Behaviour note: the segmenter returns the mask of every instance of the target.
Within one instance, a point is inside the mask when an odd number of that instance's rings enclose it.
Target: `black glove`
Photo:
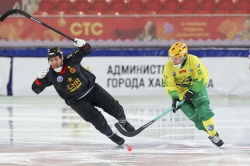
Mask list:
[[[179,98],[173,98],[172,101],[173,112],[175,113],[177,110],[181,108],[181,106],[178,106],[179,100],[180,102]]]
[[[183,102],[187,103],[191,103],[189,102],[193,101],[193,98],[195,94],[192,90],[190,90],[186,92],[184,96],[185,101]]]
[[[87,54],[91,53],[92,49],[92,48],[89,43],[86,43],[82,48],[81,50],[86,54]]]

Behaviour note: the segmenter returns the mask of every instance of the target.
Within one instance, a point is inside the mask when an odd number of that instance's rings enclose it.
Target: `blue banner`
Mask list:
[[[92,53],[88,56],[108,56],[106,57],[113,56],[132,56],[130,57],[139,56],[167,56],[168,54],[168,50],[166,49],[93,49]],[[193,49],[189,49],[189,53],[195,55],[199,57],[248,57],[249,53],[249,50],[230,50],[222,49],[224,50],[216,49],[203,49],[199,50]],[[30,49],[0,49],[0,57],[46,57],[47,52],[47,48],[34,48]],[[66,54],[73,52],[76,49],[68,48],[62,48],[63,53]]]

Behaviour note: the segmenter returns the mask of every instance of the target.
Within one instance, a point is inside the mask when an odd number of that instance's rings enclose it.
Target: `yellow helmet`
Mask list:
[[[178,57],[182,57],[186,54],[188,53],[188,48],[186,44],[185,43],[177,42],[175,43],[174,43],[171,47],[168,52],[169,53],[169,57],[173,58]]]

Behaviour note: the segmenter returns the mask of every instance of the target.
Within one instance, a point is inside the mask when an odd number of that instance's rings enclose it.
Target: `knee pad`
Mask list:
[[[196,107],[196,111],[198,115],[198,118],[201,120],[207,120],[214,116],[214,114],[211,110],[208,102],[203,102],[198,106]]]
[[[202,121],[197,121],[199,122],[194,122],[195,125],[198,130],[205,130],[205,126],[204,128]]]
[[[195,126],[198,130],[205,130],[205,129],[202,122],[198,117],[198,115],[194,113],[191,117],[188,118],[193,122],[194,122]]]
[[[205,129],[202,123],[201,119],[199,119],[199,118],[195,111],[195,107],[189,104],[185,104],[185,102],[181,107],[182,112],[193,122],[194,122],[195,125],[198,130],[205,130]]]
[[[205,129],[202,122],[198,117],[198,115],[194,114],[195,115],[191,118],[189,119],[194,122],[195,126],[198,130],[205,130]]]

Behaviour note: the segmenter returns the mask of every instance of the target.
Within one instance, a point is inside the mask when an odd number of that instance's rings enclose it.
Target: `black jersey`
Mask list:
[[[81,48],[80,48],[72,53],[65,56],[64,57],[62,70],[59,72],[55,72],[51,66],[46,76],[44,78],[40,79],[37,78],[33,83],[32,85],[32,89],[35,93],[39,94],[41,92],[47,87],[53,85],[60,97],[64,99],[67,105],[68,104],[69,105],[74,102],[78,99],[82,97],[90,91],[93,87],[95,83],[95,75],[88,71],[84,68],[80,64],[83,57],[87,55],[91,52],[91,46],[87,43]]]

